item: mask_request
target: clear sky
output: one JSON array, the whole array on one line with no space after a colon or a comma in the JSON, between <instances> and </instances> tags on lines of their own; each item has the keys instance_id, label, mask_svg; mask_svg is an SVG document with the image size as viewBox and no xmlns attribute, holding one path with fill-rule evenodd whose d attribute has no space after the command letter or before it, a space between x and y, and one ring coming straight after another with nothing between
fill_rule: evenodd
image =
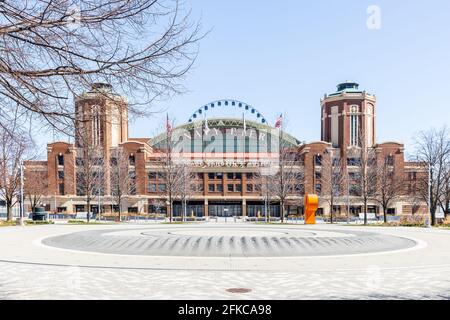
<instances>
[{"instance_id":1,"label":"clear sky","mask_svg":"<svg viewBox=\"0 0 450 320\"><path fill-rule=\"evenodd\" d=\"M192 8L193 18L201 18L203 29L212 31L201 41L198 59L184 82L188 92L162 104L160 108L168 108L169 115L179 124L185 123L196 109L211 101L224 98L234 98L250 104L262 112L272 124L280 112L284 112L288 118L286 130L300 140L315 141L320 140L320 99L324 93L334 93L339 82L350 80L360 83L360 88L377 96L377 142L396 141L406 143L407 151L412 151L412 138L418 131L450 124L450 1L446 0L411 1L401 0L343 0L339 1L325 0L306 1L294 0L266 1L256 0L194 0L185 3ZM165 120L165 114L160 114L150 119L139 119L130 124L130 132L133 137L151 137ZM377 5L381 10L381 28L377 30L369 29L366 22L369 16L366 9L371 5Z\"/></svg>"}]
</instances>

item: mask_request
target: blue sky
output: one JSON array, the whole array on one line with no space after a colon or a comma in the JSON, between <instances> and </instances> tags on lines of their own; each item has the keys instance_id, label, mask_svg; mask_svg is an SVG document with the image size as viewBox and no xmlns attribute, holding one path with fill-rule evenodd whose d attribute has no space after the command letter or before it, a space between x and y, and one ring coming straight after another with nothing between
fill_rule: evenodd
<instances>
[{"instance_id":1,"label":"blue sky","mask_svg":"<svg viewBox=\"0 0 450 320\"><path fill-rule=\"evenodd\" d=\"M201 19L204 30L212 30L201 43L198 60L183 82L189 92L161 104L179 124L186 122L195 109L208 102L223 98L234 98L251 104L263 113L272 123L280 112L284 112L289 120L286 130L301 140L316 141L320 139L320 99L324 93L333 93L337 83L347 80L352 80L360 83L360 88L377 95L377 141L395 141L406 143L407 151L412 152L412 138L418 131L450 123L450 1L446 0L412 1L317 0L313 1L284 0L278 1L244 0L194 0L185 3L192 8L192 17ZM139 119L130 124L131 137L148 137L153 135L165 118L165 113L149 119ZM369 16L366 11L369 5L377 5L381 10L381 30L369 30L365 24Z\"/></svg>"}]
</instances>

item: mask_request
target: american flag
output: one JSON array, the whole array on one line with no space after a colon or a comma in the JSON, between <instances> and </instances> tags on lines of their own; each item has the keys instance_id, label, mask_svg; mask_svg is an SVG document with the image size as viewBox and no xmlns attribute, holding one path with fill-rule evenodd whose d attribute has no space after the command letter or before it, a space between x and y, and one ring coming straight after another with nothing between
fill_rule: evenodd
<instances>
[{"instance_id":1,"label":"american flag","mask_svg":"<svg viewBox=\"0 0 450 320\"><path fill-rule=\"evenodd\" d=\"M283 119L283 115L281 113L280 115L276 120L275 124L275 128L281 128Z\"/></svg>"},{"instance_id":2,"label":"american flag","mask_svg":"<svg viewBox=\"0 0 450 320\"><path fill-rule=\"evenodd\" d=\"M168 114L166 114L166 130L168 134L171 134L172 132L172 128L173 130L171 123L170 125Z\"/></svg>"}]
</instances>

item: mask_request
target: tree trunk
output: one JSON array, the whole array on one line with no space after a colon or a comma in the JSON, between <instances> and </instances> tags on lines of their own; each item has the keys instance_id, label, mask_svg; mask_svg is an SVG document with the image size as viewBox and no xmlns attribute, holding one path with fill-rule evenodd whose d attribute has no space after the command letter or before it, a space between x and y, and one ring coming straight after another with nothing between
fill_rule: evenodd
<instances>
[{"instance_id":1,"label":"tree trunk","mask_svg":"<svg viewBox=\"0 0 450 320\"><path fill-rule=\"evenodd\" d=\"M122 205L121 200L119 200L119 210L118 214L119 212L118 219L119 224L121 221L121 214L122 212L121 203Z\"/></svg>"},{"instance_id":2,"label":"tree trunk","mask_svg":"<svg viewBox=\"0 0 450 320\"><path fill-rule=\"evenodd\" d=\"M384 205L383 207L384 221L384 223L387 223L387 209Z\"/></svg>"},{"instance_id":3,"label":"tree trunk","mask_svg":"<svg viewBox=\"0 0 450 320\"><path fill-rule=\"evenodd\" d=\"M284 223L284 202L281 202L280 204L281 208L280 206L281 212L280 212L281 214L281 223Z\"/></svg>"},{"instance_id":4,"label":"tree trunk","mask_svg":"<svg viewBox=\"0 0 450 320\"><path fill-rule=\"evenodd\" d=\"M367 200L364 200L364 225L367 225L367 221L368 223L367 218Z\"/></svg>"},{"instance_id":5,"label":"tree trunk","mask_svg":"<svg viewBox=\"0 0 450 320\"><path fill-rule=\"evenodd\" d=\"M6 203L7 207L7 221L12 221L13 219L12 208L11 203L8 202Z\"/></svg>"},{"instance_id":6,"label":"tree trunk","mask_svg":"<svg viewBox=\"0 0 450 320\"><path fill-rule=\"evenodd\" d=\"M90 199L87 199L87 223L91 222L90 221Z\"/></svg>"},{"instance_id":7,"label":"tree trunk","mask_svg":"<svg viewBox=\"0 0 450 320\"><path fill-rule=\"evenodd\" d=\"M330 223L333 224L333 211L334 203L333 199L331 199L330 208Z\"/></svg>"}]
</instances>

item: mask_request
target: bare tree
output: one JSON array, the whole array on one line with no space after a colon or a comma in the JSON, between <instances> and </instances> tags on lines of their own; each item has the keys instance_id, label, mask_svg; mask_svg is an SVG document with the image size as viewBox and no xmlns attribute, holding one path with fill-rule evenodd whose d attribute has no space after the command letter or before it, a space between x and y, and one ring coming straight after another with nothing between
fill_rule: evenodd
<instances>
[{"instance_id":1,"label":"bare tree","mask_svg":"<svg viewBox=\"0 0 450 320\"><path fill-rule=\"evenodd\" d=\"M34 212L36 207L42 204L41 198L45 195L47 195L48 191L48 185L47 172L43 171L26 170L24 173L24 189L25 195L29 202L30 203L31 211Z\"/></svg>"},{"instance_id":2,"label":"bare tree","mask_svg":"<svg viewBox=\"0 0 450 320\"><path fill-rule=\"evenodd\" d=\"M419 133L415 140L415 144L416 148L415 153L415 158L428 166L429 171L429 175L420 176L418 183L419 191L424 201L428 202L431 216L431 224L436 225L436 214L440 201L444 197L447 174L447 167L450 160L450 134L447 127L444 127L438 130L432 129Z\"/></svg>"},{"instance_id":3,"label":"bare tree","mask_svg":"<svg viewBox=\"0 0 450 320\"><path fill-rule=\"evenodd\" d=\"M14 122L6 127L0 125L0 196L5 200L7 211L7 220L10 221L13 219L13 215L12 208L20 201L20 176L22 161L30 157L30 153L33 142L26 133L21 131L17 122L18 117L16 116Z\"/></svg>"},{"instance_id":4,"label":"bare tree","mask_svg":"<svg viewBox=\"0 0 450 320\"><path fill-rule=\"evenodd\" d=\"M119 222L121 221L122 207L124 199L129 196L136 194L136 175L135 171L130 169L130 158L129 154L124 151L122 147L119 147L112 151L110 166L111 195L115 204L119 207Z\"/></svg>"},{"instance_id":5,"label":"bare tree","mask_svg":"<svg viewBox=\"0 0 450 320\"><path fill-rule=\"evenodd\" d=\"M100 195L104 194L105 181L104 177L105 171L105 166L102 148L92 143L92 140L88 130L85 130L83 126L79 126L76 166L76 191L78 196L84 196L87 207L87 222L90 222L91 204L92 200Z\"/></svg>"},{"instance_id":6,"label":"bare tree","mask_svg":"<svg viewBox=\"0 0 450 320\"><path fill-rule=\"evenodd\" d=\"M179 159L182 160L177 162L173 168L175 172L178 172L179 179L176 181L179 183L174 183L174 198L181 200L181 205L182 211L181 209L182 222L187 218L187 203L192 197L195 192L195 188L192 182L194 178L194 175L188 162L183 159Z\"/></svg>"},{"instance_id":7,"label":"bare tree","mask_svg":"<svg viewBox=\"0 0 450 320\"><path fill-rule=\"evenodd\" d=\"M279 158L278 168L273 180L273 188L275 197L280 201L280 206L281 222L284 222L286 200L297 193L301 193L301 188L304 175L303 165L299 158L298 150L292 147L288 146L282 137L282 132L280 129Z\"/></svg>"},{"instance_id":8,"label":"bare tree","mask_svg":"<svg viewBox=\"0 0 450 320\"><path fill-rule=\"evenodd\" d=\"M358 183L354 186L356 192L362 201L363 203L364 225L367 225L368 202L374 197L376 189L377 174L376 173L376 157L375 150L371 147L368 146L367 140L362 130L360 130L358 138L358 145L353 147L349 150L349 154L354 160L352 173L355 174L355 179Z\"/></svg>"},{"instance_id":9,"label":"bare tree","mask_svg":"<svg viewBox=\"0 0 450 320\"><path fill-rule=\"evenodd\" d=\"M182 8L177 0L130 0L124 1L102 0L47 0L15 1L7 0L0 3L0 125L11 121L11 105L18 105L22 113L31 115L47 125L70 135L74 117L70 98L86 91L94 81L109 83L134 100L130 102L130 111L140 115L148 112L148 102L183 91L180 81L196 59L198 41L201 37L199 23L192 23L188 11Z\"/></svg>"},{"instance_id":10,"label":"bare tree","mask_svg":"<svg viewBox=\"0 0 450 320\"><path fill-rule=\"evenodd\" d=\"M271 215L270 214L270 207L274 200L276 196L276 192L277 188L276 189L273 183L275 178L274 174L271 172L270 168L260 167L258 171L254 173L254 179L256 183L257 189L262 197L264 202L265 210L265 215L267 222L270 222Z\"/></svg>"},{"instance_id":11,"label":"bare tree","mask_svg":"<svg viewBox=\"0 0 450 320\"><path fill-rule=\"evenodd\" d=\"M335 154L333 149L329 149L331 150L327 150L328 156L323 158L322 161L321 181L323 190L322 191L322 199L329 203L330 211L330 223L333 223L335 199L342 194L342 188L346 180L346 176L344 168L343 162L339 154Z\"/></svg>"},{"instance_id":12,"label":"bare tree","mask_svg":"<svg viewBox=\"0 0 450 320\"><path fill-rule=\"evenodd\" d=\"M403 194L403 183L404 181L401 173L397 172L396 171L393 165L391 156L388 156L386 159L380 160L376 166L375 171L376 178L377 182L374 196L371 198L374 200L382 207L383 213L383 218L385 223L387 223L387 211L393 202Z\"/></svg>"}]
</instances>

